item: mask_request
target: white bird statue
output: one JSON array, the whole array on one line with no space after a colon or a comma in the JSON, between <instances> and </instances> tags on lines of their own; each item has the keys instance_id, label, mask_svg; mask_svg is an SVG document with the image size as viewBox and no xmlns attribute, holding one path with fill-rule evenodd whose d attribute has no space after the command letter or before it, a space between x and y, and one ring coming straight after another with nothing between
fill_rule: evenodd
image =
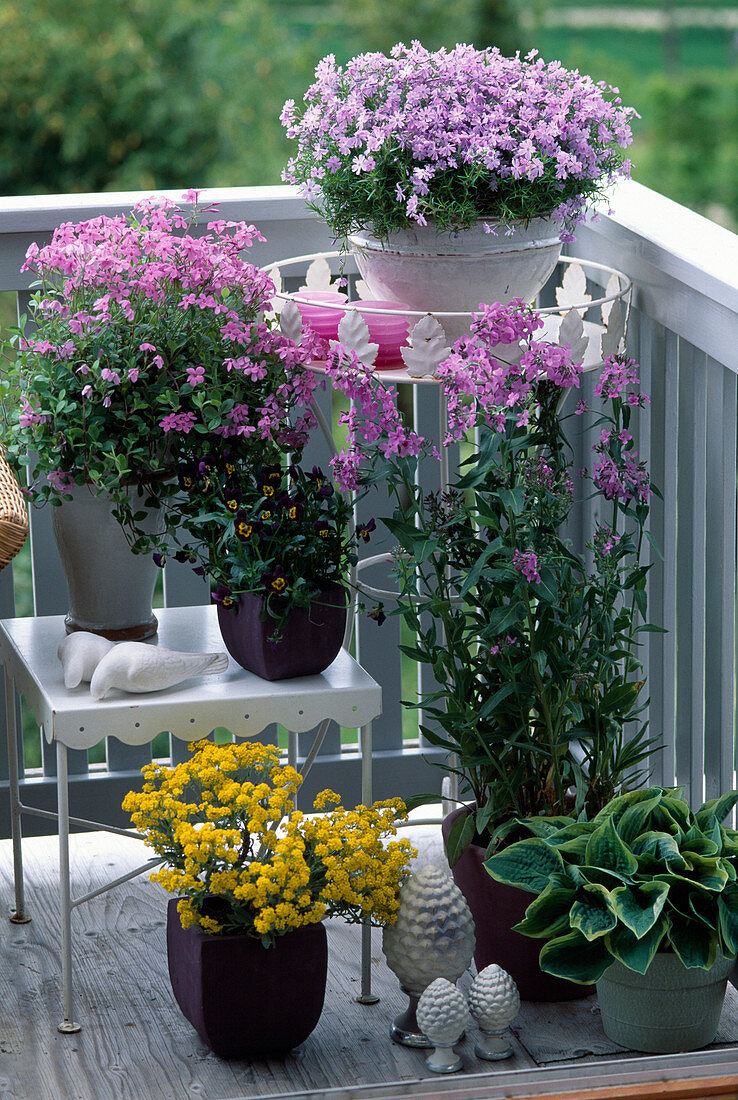
<instances>
[{"instance_id":1,"label":"white bird statue","mask_svg":"<svg viewBox=\"0 0 738 1100\"><path fill-rule=\"evenodd\" d=\"M176 651L140 642L124 642L116 645L102 659L95 670L90 685L90 692L95 699L102 699L112 687L131 693L146 693L165 689L197 675L222 673L228 668L228 656L224 653L190 653Z\"/></svg>"},{"instance_id":2,"label":"white bird statue","mask_svg":"<svg viewBox=\"0 0 738 1100\"><path fill-rule=\"evenodd\" d=\"M74 689L81 683L90 681L98 664L107 653L114 647L115 643L95 634L84 631L75 631L66 636L58 646L57 654L62 666L65 688Z\"/></svg>"}]
</instances>

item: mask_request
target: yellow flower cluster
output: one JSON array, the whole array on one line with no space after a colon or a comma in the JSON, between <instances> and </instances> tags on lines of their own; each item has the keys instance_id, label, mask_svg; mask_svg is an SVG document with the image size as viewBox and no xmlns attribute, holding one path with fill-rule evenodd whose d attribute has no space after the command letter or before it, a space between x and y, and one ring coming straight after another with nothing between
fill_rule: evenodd
<instances>
[{"instance_id":1,"label":"yellow flower cluster","mask_svg":"<svg viewBox=\"0 0 738 1100\"><path fill-rule=\"evenodd\" d=\"M414 853L408 841L394 841L397 822L405 817L405 805L398 799L345 811L334 791L322 791L313 804L320 815L308 818L290 807L302 779L292 767L282 765L278 748L251 741L219 745L207 740L191 744L192 758L172 768L153 763L143 768L143 791L128 793L122 803L137 830L166 862L151 878L179 897L178 910L184 928L196 924L208 933L250 931L269 944L275 936L335 914L380 925L393 922L398 906L398 893Z\"/></svg>"}]
</instances>

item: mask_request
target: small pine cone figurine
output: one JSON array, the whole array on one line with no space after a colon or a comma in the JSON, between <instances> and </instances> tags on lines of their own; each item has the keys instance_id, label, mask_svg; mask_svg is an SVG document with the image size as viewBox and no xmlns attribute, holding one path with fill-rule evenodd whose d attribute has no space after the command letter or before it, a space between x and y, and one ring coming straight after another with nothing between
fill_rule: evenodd
<instances>
[{"instance_id":1,"label":"small pine cone figurine","mask_svg":"<svg viewBox=\"0 0 738 1100\"><path fill-rule=\"evenodd\" d=\"M419 999L417 1009L417 1020L424 1034L435 1048L431 1054L426 1057L426 1066L432 1071L438 1073L454 1072L461 1069L463 1065L461 1058L455 1054L453 1047L461 1038L465 1029L471 1021L465 996L455 984L444 978L436 978L424 991Z\"/></svg>"},{"instance_id":2,"label":"small pine cone figurine","mask_svg":"<svg viewBox=\"0 0 738 1100\"><path fill-rule=\"evenodd\" d=\"M511 976L495 963L480 972L473 981L469 996L469 1008L482 1033L482 1039L475 1047L475 1052L478 1057L485 1060L497 1060L509 1057L513 1054L513 1049L508 1040L504 1037L504 1033L518 1014L520 1006L520 998L517 987Z\"/></svg>"}]
</instances>

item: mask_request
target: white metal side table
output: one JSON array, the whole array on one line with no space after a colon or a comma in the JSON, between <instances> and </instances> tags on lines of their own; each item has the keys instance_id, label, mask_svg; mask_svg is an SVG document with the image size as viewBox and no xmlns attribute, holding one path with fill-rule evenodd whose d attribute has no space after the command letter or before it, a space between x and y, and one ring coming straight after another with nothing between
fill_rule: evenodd
<instances>
[{"instance_id":1,"label":"white metal side table","mask_svg":"<svg viewBox=\"0 0 738 1100\"><path fill-rule=\"evenodd\" d=\"M64 616L0 619L0 660L4 666L8 743L10 801L14 866L15 910L10 919L17 923L27 923L23 876L21 816L26 813L58 821L62 953L63 1018L58 1030L71 1033L81 1029L73 1015L71 912L75 907L161 863L155 859L88 894L72 899L69 860L69 824L138 838L137 833L69 816L67 749L87 749L110 735L129 745L145 745L164 729L185 742L208 736L215 727L225 727L240 738L257 737L269 724L278 723L290 730L288 757L294 765L297 759L297 734L320 727L301 771L307 774L330 718L343 726L360 729L362 802L372 802L372 720L381 713L381 688L344 649L324 674L269 683L230 662L227 671L218 676L194 679L157 693L134 695L117 691L102 701L93 700L85 683L72 691L65 688L56 649L65 635ZM16 694L24 696L48 742L56 744L57 776L57 814L20 802ZM192 652L224 651L214 605L156 610L160 627L155 641L169 649ZM370 927L362 926L361 1002L371 1004Z\"/></svg>"}]
</instances>

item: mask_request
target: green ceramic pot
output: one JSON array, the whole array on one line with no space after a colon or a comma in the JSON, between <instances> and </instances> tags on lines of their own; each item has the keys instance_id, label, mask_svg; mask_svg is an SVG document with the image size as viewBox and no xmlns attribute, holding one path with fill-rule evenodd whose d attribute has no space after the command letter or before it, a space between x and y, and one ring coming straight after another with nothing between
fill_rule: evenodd
<instances>
[{"instance_id":1,"label":"green ceramic pot","mask_svg":"<svg viewBox=\"0 0 738 1100\"><path fill-rule=\"evenodd\" d=\"M712 969L686 968L675 954L664 952L656 954L645 975L637 974L616 961L596 984L604 1032L611 1040L627 1048L646 1053L674 1053L694 1050L706 1046L714 1040L718 1027L729 975L736 963L719 955Z\"/></svg>"}]
</instances>

